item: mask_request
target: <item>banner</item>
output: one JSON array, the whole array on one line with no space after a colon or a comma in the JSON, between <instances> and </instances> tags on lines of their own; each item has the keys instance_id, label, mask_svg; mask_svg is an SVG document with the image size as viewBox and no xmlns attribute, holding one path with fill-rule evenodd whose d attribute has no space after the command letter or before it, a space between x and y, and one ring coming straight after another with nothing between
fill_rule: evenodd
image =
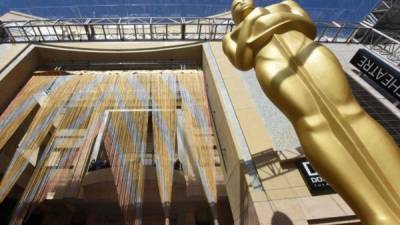
<instances>
[{"instance_id":1,"label":"banner","mask_svg":"<svg viewBox=\"0 0 400 225\"><path fill-rule=\"evenodd\" d=\"M350 62L363 73L367 75L369 79L376 83L390 94L395 98L400 101L400 71L390 65L386 62L374 55L365 49L359 49L355 56L351 60Z\"/></svg>"}]
</instances>

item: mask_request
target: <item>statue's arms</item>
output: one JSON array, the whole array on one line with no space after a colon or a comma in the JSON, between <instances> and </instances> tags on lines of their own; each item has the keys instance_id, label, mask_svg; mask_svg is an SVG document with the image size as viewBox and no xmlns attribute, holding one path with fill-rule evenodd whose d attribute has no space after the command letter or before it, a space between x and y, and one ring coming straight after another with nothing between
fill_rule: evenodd
<instances>
[{"instance_id":1,"label":"statue's arms","mask_svg":"<svg viewBox=\"0 0 400 225\"><path fill-rule=\"evenodd\" d=\"M241 70L248 70L252 68L253 66L253 53L251 49L247 46L246 45L246 40L241 40L237 37L242 36L242 32L243 32L240 27L237 27L232 33L225 35L223 42L223 50L225 54L233 65L237 68Z\"/></svg>"},{"instance_id":2,"label":"statue's arms","mask_svg":"<svg viewBox=\"0 0 400 225\"><path fill-rule=\"evenodd\" d=\"M226 35L223 41L223 49L232 64L237 68L241 70L249 70L254 67L254 52L256 52L263 46L268 43L273 34L286 32L288 30L297 30L301 31L306 30L305 35L312 39L315 37L315 26L305 11L295 2L290 0L264 8L260 7L256 8L248 6L253 1L237 0L233 5L233 17L237 27L230 33Z\"/></svg>"},{"instance_id":3,"label":"statue's arms","mask_svg":"<svg viewBox=\"0 0 400 225\"><path fill-rule=\"evenodd\" d=\"M225 36L223 42L223 48L224 52L235 67L241 70L250 70L254 65L254 59L253 50L248 46L247 41L248 37L250 37L252 32L252 27L258 18L263 15L264 8L257 8L247 15L245 19L241 21L233 31Z\"/></svg>"},{"instance_id":4,"label":"statue's arms","mask_svg":"<svg viewBox=\"0 0 400 225\"><path fill-rule=\"evenodd\" d=\"M309 38L313 40L316 34L316 26L311 20L306 17L296 14L289 12L283 12L277 13L265 14L257 19L257 20L252 26L252 33L247 38L246 44L256 51L256 49L259 49L267 44L273 36L275 34L279 34L287 32L291 30L295 30L299 31L303 33Z\"/></svg>"}]
</instances>

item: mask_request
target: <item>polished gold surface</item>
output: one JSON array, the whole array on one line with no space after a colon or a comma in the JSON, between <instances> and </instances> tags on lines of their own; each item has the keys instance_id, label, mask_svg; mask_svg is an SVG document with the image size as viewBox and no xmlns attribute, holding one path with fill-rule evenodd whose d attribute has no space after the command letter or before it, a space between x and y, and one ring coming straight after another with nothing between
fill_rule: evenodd
<instances>
[{"instance_id":1,"label":"polished gold surface","mask_svg":"<svg viewBox=\"0 0 400 225\"><path fill-rule=\"evenodd\" d=\"M389 225L400 224L400 153L397 145L389 134L360 107L351 92L343 70L335 55L326 47L313 41L316 31L316 27L307 14L296 2L290 0L263 8L257 7L250 0L234 0L232 6L232 15L237 27L223 39L224 52L235 67L241 70L255 69L259 83L266 94L283 113L287 116L294 126L306 155L316 169L344 199L361 219L364 225Z\"/></svg>"}]
</instances>

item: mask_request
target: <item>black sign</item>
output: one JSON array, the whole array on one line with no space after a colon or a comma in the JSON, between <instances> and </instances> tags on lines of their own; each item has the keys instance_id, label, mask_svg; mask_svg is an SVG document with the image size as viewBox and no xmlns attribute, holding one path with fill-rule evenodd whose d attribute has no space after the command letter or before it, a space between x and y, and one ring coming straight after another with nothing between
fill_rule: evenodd
<instances>
[{"instance_id":1,"label":"black sign","mask_svg":"<svg viewBox=\"0 0 400 225\"><path fill-rule=\"evenodd\" d=\"M306 182L309 189L311 193L315 195L328 194L334 193L334 191L324 179L314 170L310 164L310 163L306 158L302 158L298 160L297 159L296 164Z\"/></svg>"},{"instance_id":2,"label":"black sign","mask_svg":"<svg viewBox=\"0 0 400 225\"><path fill-rule=\"evenodd\" d=\"M390 65L381 59L364 49L360 49L356 54L351 60L351 64L358 68L362 72L367 75L372 80L398 100L400 101L400 71Z\"/></svg>"}]
</instances>

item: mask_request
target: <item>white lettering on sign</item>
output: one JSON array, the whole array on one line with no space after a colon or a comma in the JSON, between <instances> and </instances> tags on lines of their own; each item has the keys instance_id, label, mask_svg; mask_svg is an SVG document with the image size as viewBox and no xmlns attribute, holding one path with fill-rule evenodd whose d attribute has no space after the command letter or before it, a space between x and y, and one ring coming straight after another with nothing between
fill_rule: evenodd
<instances>
[{"instance_id":1,"label":"white lettering on sign","mask_svg":"<svg viewBox=\"0 0 400 225\"><path fill-rule=\"evenodd\" d=\"M389 90L394 87L393 92L396 93L400 88L400 84L397 84L396 86L396 82L398 83L397 81L399 80L396 79L392 81L388 87Z\"/></svg>"},{"instance_id":2,"label":"white lettering on sign","mask_svg":"<svg viewBox=\"0 0 400 225\"><path fill-rule=\"evenodd\" d=\"M309 176L318 176L320 175L316 172L313 172L311 169L311 167L310 162L303 162L302 164L306 171Z\"/></svg>"},{"instance_id":3,"label":"white lettering on sign","mask_svg":"<svg viewBox=\"0 0 400 225\"><path fill-rule=\"evenodd\" d=\"M334 192L327 182L326 183L325 179L320 176L318 172L316 172L314 168L312 166L309 161L308 161L304 158L297 160L296 164L300 171L307 184L308 188L310 189L311 193L315 194L334 193Z\"/></svg>"},{"instance_id":4,"label":"white lettering on sign","mask_svg":"<svg viewBox=\"0 0 400 225\"><path fill-rule=\"evenodd\" d=\"M393 75L385 71L380 67L372 61L368 59L365 60L366 57L363 57L363 58L358 65L362 65L362 69L364 69L367 74L374 78L374 80L379 81L382 85L393 93L398 96L400 96L400 93L397 92L400 91L400 83L398 79L395 79Z\"/></svg>"},{"instance_id":5,"label":"white lettering on sign","mask_svg":"<svg viewBox=\"0 0 400 225\"><path fill-rule=\"evenodd\" d=\"M357 66L362 67L363 67L366 62L367 62L368 58L366 56L362 56L362 60L360 60L360 61L357 65Z\"/></svg>"},{"instance_id":6,"label":"white lettering on sign","mask_svg":"<svg viewBox=\"0 0 400 225\"><path fill-rule=\"evenodd\" d=\"M313 184L325 182L325 181L322 177L318 176L319 177L312 177L311 180Z\"/></svg>"},{"instance_id":7,"label":"white lettering on sign","mask_svg":"<svg viewBox=\"0 0 400 225\"><path fill-rule=\"evenodd\" d=\"M379 80L383 77L387 75L389 73L385 72L382 72L382 68L379 68L379 71L377 75L376 74L376 79Z\"/></svg>"},{"instance_id":8,"label":"white lettering on sign","mask_svg":"<svg viewBox=\"0 0 400 225\"><path fill-rule=\"evenodd\" d=\"M390 93L400 101L400 74L398 70L394 69L389 65L372 54L365 50L361 49L356 54L350 62L359 69L372 80L383 88Z\"/></svg>"},{"instance_id":9,"label":"white lettering on sign","mask_svg":"<svg viewBox=\"0 0 400 225\"><path fill-rule=\"evenodd\" d=\"M364 64L363 69L366 71L370 71L371 68L375 65L373 61L369 60L368 60L366 64Z\"/></svg>"},{"instance_id":10,"label":"white lettering on sign","mask_svg":"<svg viewBox=\"0 0 400 225\"><path fill-rule=\"evenodd\" d=\"M380 84L383 84L385 87L389 85L389 84L393 79L394 77L390 74L389 73L387 77L385 77L385 80L380 82L382 83Z\"/></svg>"}]
</instances>

